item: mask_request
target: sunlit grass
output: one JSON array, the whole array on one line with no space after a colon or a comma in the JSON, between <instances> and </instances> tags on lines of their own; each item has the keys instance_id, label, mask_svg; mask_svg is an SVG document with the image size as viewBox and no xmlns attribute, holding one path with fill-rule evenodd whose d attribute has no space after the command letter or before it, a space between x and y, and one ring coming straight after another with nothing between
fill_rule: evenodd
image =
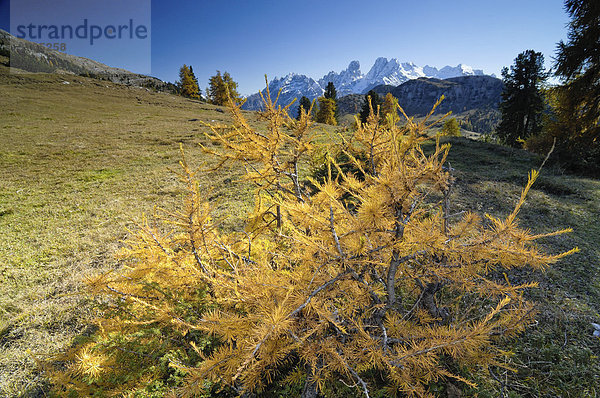
<instances>
[{"instance_id":1,"label":"sunlit grass","mask_svg":"<svg viewBox=\"0 0 600 398\"><path fill-rule=\"evenodd\" d=\"M170 210L180 205L183 189L169 169L178 167L180 142L184 144L189 161L198 166L208 161L196 144L204 141L202 122L228 123L228 114L218 111L217 107L168 95L67 75L9 74L0 66L0 200L0 396L34 395L44 384L31 355L42 358L71 344L73 337L86 332L88 321L94 317L94 308L82 292L85 275L120 267L114 256L128 232L144 214L152 214L156 205ZM578 246L582 250L543 274L535 276L542 284L530 294L538 303L539 323L529 329L516 344L505 348L516 353L507 360L519 373L507 372L507 387L525 396L565 396L585 396L598 386L600 343L591 336L590 321L600 323L600 223L600 182L563 174L549 167L543 171L520 215L524 223L539 233L572 226L574 233L542 242L554 254ZM452 200L456 212L469 208L499 216L507 214L514 205L530 169L539 166L539 159L522 151L461 139L451 139L450 161L457 179ZM199 174L200 182L209 194L224 229L240 229L240 221L253 203L251 187L238 181L243 170L235 169L213 174ZM482 381L483 395L500 385L491 379ZM252 123L261 124L250 113ZM507 276L518 280L518 272Z\"/></svg>"}]
</instances>

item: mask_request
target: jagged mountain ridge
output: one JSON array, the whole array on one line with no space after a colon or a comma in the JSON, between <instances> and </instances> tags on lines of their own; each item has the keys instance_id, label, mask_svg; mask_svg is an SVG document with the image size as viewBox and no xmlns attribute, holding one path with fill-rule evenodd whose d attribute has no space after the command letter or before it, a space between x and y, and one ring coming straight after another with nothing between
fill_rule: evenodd
<instances>
[{"instance_id":1,"label":"jagged mountain ridge","mask_svg":"<svg viewBox=\"0 0 600 398\"><path fill-rule=\"evenodd\" d=\"M287 104L295 98L305 96L312 100L321 95L329 82L334 82L339 98L350 94L363 94L375 87L383 84L397 86L407 81L423 77L443 79L462 76L473 76L484 75L483 71L460 64L455 67L448 66L438 69L427 65L423 67L408 62L402 63L395 58L390 59L379 57L366 75L361 72L359 61L351 61L348 67L339 73L332 71L317 81L307 76L294 73L289 74L282 78L274 78L269 85L270 91L273 98L281 89L280 104ZM243 109L256 110L261 109L262 102L259 93L249 95ZM294 105L290 108L295 111L298 105ZM316 87L315 83L319 86L320 90ZM266 88L261 92L266 93Z\"/></svg>"},{"instance_id":2,"label":"jagged mountain ridge","mask_svg":"<svg viewBox=\"0 0 600 398\"><path fill-rule=\"evenodd\" d=\"M313 79L303 75L291 73L282 78L274 78L269 84L269 92L273 102L279 94L278 104L285 105L289 104L294 98L299 98L305 96L312 100L323 95L324 91L320 84ZM263 102L259 92L248 97L243 106L244 109L253 110L257 110L261 109ZM291 107L295 110L298 108L296 103ZM263 91L263 95L266 95L266 87ZM281 88L281 93L278 93Z\"/></svg>"},{"instance_id":3,"label":"jagged mountain ridge","mask_svg":"<svg viewBox=\"0 0 600 398\"><path fill-rule=\"evenodd\" d=\"M352 87L358 82L362 80L364 76L360 70L360 65L359 61L351 61L347 69L344 70L339 73L332 71L319 80L318 82L321 87L325 88L329 82L333 82L337 92L338 96L342 96L353 93Z\"/></svg>"}]
</instances>

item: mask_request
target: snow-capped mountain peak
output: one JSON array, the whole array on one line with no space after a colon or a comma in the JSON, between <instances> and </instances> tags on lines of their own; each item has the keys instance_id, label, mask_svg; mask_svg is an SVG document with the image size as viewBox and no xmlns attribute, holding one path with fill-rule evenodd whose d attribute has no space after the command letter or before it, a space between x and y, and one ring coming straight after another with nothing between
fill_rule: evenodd
<instances>
[{"instance_id":1,"label":"snow-capped mountain peak","mask_svg":"<svg viewBox=\"0 0 600 398\"><path fill-rule=\"evenodd\" d=\"M339 97L351 94L365 94L371 89L381 84L397 86L409 80L425 77L441 79L463 76L484 75L483 71L460 63L456 67L446 66L440 69L428 65L421 67L411 62L401 62L396 58L378 57L366 75L361 72L359 61L355 60L351 61L346 69L338 73L333 70L317 81L305 75L291 73L283 77L274 79L268 84L273 99L281 88L280 104L287 104L293 99L305 96L312 100L322 95L328 83L333 82ZM249 96L245 105L244 109L261 109L260 95L258 93Z\"/></svg>"},{"instance_id":2,"label":"snow-capped mountain peak","mask_svg":"<svg viewBox=\"0 0 600 398\"><path fill-rule=\"evenodd\" d=\"M313 79L304 75L294 73L290 73L282 78L275 78L269 82L269 94L274 101L281 89L278 104L284 106L288 104L295 98L299 99L303 96L307 97L311 100L319 97L324 94L324 89ZM262 109L262 99L259 93L248 96L243 107L244 109L257 110ZM266 88L262 92L264 96L266 93Z\"/></svg>"},{"instance_id":3,"label":"snow-capped mountain peak","mask_svg":"<svg viewBox=\"0 0 600 398\"><path fill-rule=\"evenodd\" d=\"M445 79L454 77L465 76L480 75L484 75L483 71L475 69L467 65L459 64L456 67L446 66L440 69L434 77L441 79Z\"/></svg>"},{"instance_id":4,"label":"snow-capped mountain peak","mask_svg":"<svg viewBox=\"0 0 600 398\"><path fill-rule=\"evenodd\" d=\"M330 72L318 81L321 87L325 88L329 82L333 82L337 92L338 96L342 96L354 93L353 89L353 85L364 77L360 69L360 62L355 60L350 62L347 68L339 73L332 71Z\"/></svg>"},{"instance_id":5,"label":"snow-capped mountain peak","mask_svg":"<svg viewBox=\"0 0 600 398\"><path fill-rule=\"evenodd\" d=\"M400 63L397 58L388 59L384 57L378 57L373 66L361 81L356 83L353 88L353 93L363 93L380 84L392 85L396 86L408 80L426 76L422 68L411 62Z\"/></svg>"}]
</instances>

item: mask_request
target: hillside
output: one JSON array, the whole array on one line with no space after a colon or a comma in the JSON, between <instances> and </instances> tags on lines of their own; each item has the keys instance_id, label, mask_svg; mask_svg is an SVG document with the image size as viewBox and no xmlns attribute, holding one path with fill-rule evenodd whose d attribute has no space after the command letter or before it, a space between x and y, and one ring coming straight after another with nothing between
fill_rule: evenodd
<instances>
[{"instance_id":1,"label":"hillside","mask_svg":"<svg viewBox=\"0 0 600 398\"><path fill-rule=\"evenodd\" d=\"M156 206L170 209L180 205L183 190L171 169L176 168L180 158L179 143L184 144L187 155L198 167L206 161L197 144L203 141L203 123L230 123L230 118L224 108L172 95L70 74L51 74L16 71L9 73L8 58L0 56L0 96L3 100L0 110L0 397L39 396L44 381L31 355L43 358L68 346L74 337L89 330L88 320L94 316L90 302L82 293L82 281L91 274L116 268L119 264L115 257L130 229L135 229L144 214L153 214ZM252 202L252 193L243 185L232 182L241 170L234 170L232 175L211 176L199 174L200 183L211 189L217 215L226 217L223 228L233 228ZM262 125L251 111L249 116L252 123ZM224 207L229 203L236 203L236 210Z\"/></svg>"},{"instance_id":2,"label":"hillside","mask_svg":"<svg viewBox=\"0 0 600 398\"><path fill-rule=\"evenodd\" d=\"M380 85L372 89L383 99L387 93L392 93L407 114L418 117L426 115L430 110L433 103L443 95L445 98L435 113L439 115L451 111L456 118L460 120L464 129L478 133L487 134L493 131L500 119L500 113L498 109L503 85L502 81L490 76L463 76L443 80L430 78L420 78L408 81L397 86L389 85ZM357 94L350 94L337 99L339 116L359 113L365 101L365 95Z\"/></svg>"},{"instance_id":3,"label":"hillside","mask_svg":"<svg viewBox=\"0 0 600 398\"><path fill-rule=\"evenodd\" d=\"M0 397L43 396L44 379L27 350L40 359L69 346L76 336L90 332L89 322L97 311L81 284L86 275L119 268L121 264L115 257L129 231L145 214L152 214L156 205L170 210L179 205L183 189L168 168L175 168L179 159L179 143L183 143L189 159L196 166L213 161L204 157L195 143L204 142L202 122L226 123L230 120L224 109L179 97L68 74L19 73L9 74L6 65L0 65L0 96L4 99L0 117ZM600 323L600 275L596 267L600 262L600 227L596 221L600 210L600 182L545 169L521 214L522 223L541 233L572 226L574 233L558 238L548 238L541 243L553 253L579 246L582 252L562 261L546 273L533 275L541 284L529 294L538 305L537 323L530 325L517 341L506 341L505 365L517 371L493 368L493 377L480 377L478 391L464 387L464 396L498 396L501 389L515 397L593 396L600 388L600 343L592 334L591 322ZM457 179L452 199L452 213L469 209L498 216L507 214L512 208L531 168L539 167L540 159L525 152L465 139L454 139L449 161ZM221 227L227 229L242 228L237 222L252 204L251 190L236 180L243 170L235 169L218 174L199 173L200 184L210 190L217 216L227 216ZM525 277L518 272L507 273L507 279L517 282ZM264 127L253 112L247 113L252 123ZM318 126L330 134L338 129Z\"/></svg>"},{"instance_id":4,"label":"hillside","mask_svg":"<svg viewBox=\"0 0 600 398\"><path fill-rule=\"evenodd\" d=\"M9 57L11 67L32 72L59 73L81 75L128 85L161 88L166 85L161 80L153 77L135 73L119 68L115 68L87 58L75 56L54 50L40 44L17 38L0 29L0 55Z\"/></svg>"},{"instance_id":5,"label":"hillside","mask_svg":"<svg viewBox=\"0 0 600 398\"><path fill-rule=\"evenodd\" d=\"M385 85L376 86L373 90L381 96L385 96L389 91L397 98L408 115L424 115L428 113L432 104L444 94L445 99L436 111L440 113L452 112L458 113L473 109L497 109L501 99L500 95L503 87L502 80L489 76L463 76L443 80L437 79L421 78L408 81L396 87Z\"/></svg>"}]
</instances>

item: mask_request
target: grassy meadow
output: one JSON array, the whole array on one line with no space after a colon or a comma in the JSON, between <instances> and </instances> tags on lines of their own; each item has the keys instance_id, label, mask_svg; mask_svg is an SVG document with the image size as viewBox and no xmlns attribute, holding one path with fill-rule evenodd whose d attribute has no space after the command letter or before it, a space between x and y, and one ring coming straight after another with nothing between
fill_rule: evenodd
<instances>
[{"instance_id":1,"label":"grassy meadow","mask_svg":"<svg viewBox=\"0 0 600 398\"><path fill-rule=\"evenodd\" d=\"M10 73L0 64L0 304L0 397L44 396L45 381L33 358L44 359L71 344L75 336L89 332L94 315L93 299L85 294L84 280L88 275L120 267L114 256L143 214L152 214L156 206L169 209L180 205L183 191L171 169L178 168L179 144L183 143L189 161L196 166L210 166L212 160L203 155L196 144L203 141L203 123L228 123L228 110L180 97L69 75ZM521 224L541 233L571 227L574 233L547 239L541 243L553 254L577 246L582 251L563 260L545 273L530 275L525 271L512 271L507 277L514 282L536 279L541 285L528 293L537 304L537 320L518 340L506 342L506 365L514 370L494 369L489 376L477 378L480 388L463 391L464 395L488 397L593 397L600 392L600 339L593 337L590 322L600 323L600 181L564 174L559 169L545 168L520 216ZM541 159L526 152L462 138L453 138L449 160L457 180L452 197L453 212L470 209L482 214L505 215L511 211L531 169L539 166ZM236 230L253 200L251 187L237 181L244 170L232 169L215 174L199 173L200 182L209 192L218 216L224 217L223 228ZM255 113L247 112L250 122L261 127ZM331 133L338 129L320 126L323 131Z\"/></svg>"},{"instance_id":2,"label":"grassy meadow","mask_svg":"<svg viewBox=\"0 0 600 398\"><path fill-rule=\"evenodd\" d=\"M216 107L176 97L79 77L38 74L10 74L3 67L0 71L0 97L2 101L0 122L0 396L17 396L32 394L44 382L37 371L33 357L43 358L69 344L74 335L85 333L86 319L93 317L87 299L82 293L82 281L90 274L118 267L115 256L128 232L146 214L153 214L155 206L171 208L180 204L182 191L176 177L170 170L178 168L179 143L183 143L191 163L200 166L204 160L197 143L202 141L201 122L223 123L229 116ZM232 229L252 200L250 190L233 181L232 175L198 176L218 202L217 211L228 218L223 222Z\"/></svg>"}]
</instances>

